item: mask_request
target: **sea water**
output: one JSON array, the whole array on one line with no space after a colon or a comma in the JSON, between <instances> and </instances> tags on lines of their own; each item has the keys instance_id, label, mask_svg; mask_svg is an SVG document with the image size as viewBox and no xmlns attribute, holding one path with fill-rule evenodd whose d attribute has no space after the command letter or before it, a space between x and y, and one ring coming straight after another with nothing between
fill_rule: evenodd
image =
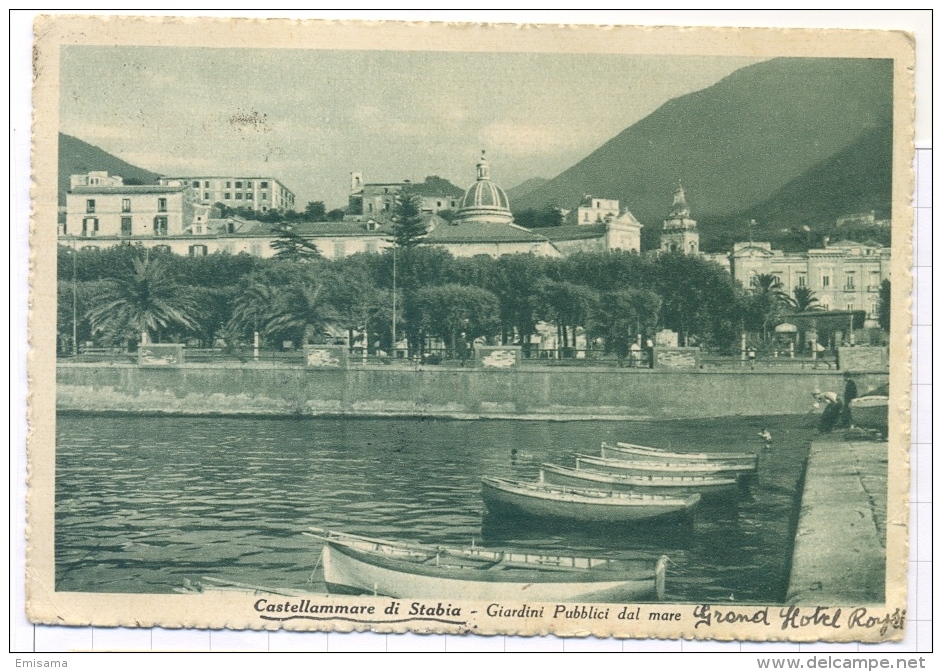
<instances>
[{"instance_id":1,"label":"sea water","mask_svg":"<svg viewBox=\"0 0 942 672\"><path fill-rule=\"evenodd\" d=\"M784 599L804 465L813 428L807 419L787 416L653 422L557 422L494 420L288 418L272 419L100 416L60 414L57 420L56 473L56 586L59 591L163 593L198 583L206 576L260 586L326 591L318 567L320 544L302 533L311 525L386 539L435 544L488 547L615 558L651 558L668 554L667 600L690 602L779 602ZM542 462L574 467L574 453L597 454L602 441L624 441L682 451L752 451L761 454L757 478L733 503L699 506L692 519L622 528L594 528L562 522L538 525L485 517L479 488L482 475L535 481ZM756 435L765 428L774 436L769 447Z\"/></svg>"}]
</instances>

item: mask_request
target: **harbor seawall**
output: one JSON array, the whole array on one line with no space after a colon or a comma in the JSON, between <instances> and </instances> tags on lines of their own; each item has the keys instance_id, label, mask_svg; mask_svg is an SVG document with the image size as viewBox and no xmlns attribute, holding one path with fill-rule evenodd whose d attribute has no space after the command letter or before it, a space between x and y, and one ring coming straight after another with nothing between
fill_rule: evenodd
<instances>
[{"instance_id":1,"label":"harbor seawall","mask_svg":"<svg viewBox=\"0 0 942 672\"><path fill-rule=\"evenodd\" d=\"M812 389L843 391L842 372L820 368L792 371L744 370L646 370L599 367L519 367L508 371L452 367L353 366L337 370L254 364L188 364L174 368L148 368L130 364L96 364L62 363L57 366L57 409L68 412L158 413L188 415L321 415L473 417L547 419L658 419L806 413L810 409ZM886 374L855 374L860 391L886 382Z\"/></svg>"}]
</instances>

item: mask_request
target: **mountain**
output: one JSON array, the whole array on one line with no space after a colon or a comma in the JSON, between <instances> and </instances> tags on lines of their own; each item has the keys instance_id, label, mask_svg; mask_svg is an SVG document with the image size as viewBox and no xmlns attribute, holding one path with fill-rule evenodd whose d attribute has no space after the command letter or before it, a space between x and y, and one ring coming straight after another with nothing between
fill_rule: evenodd
<instances>
[{"instance_id":1,"label":"mountain","mask_svg":"<svg viewBox=\"0 0 942 672\"><path fill-rule=\"evenodd\" d=\"M111 175L120 175L126 182L135 180L142 184L156 184L159 175L128 163L102 150L75 137L59 133L58 150L58 191L59 205L65 205L65 194L70 187L70 175L86 173L90 171L106 171Z\"/></svg>"},{"instance_id":2,"label":"mountain","mask_svg":"<svg viewBox=\"0 0 942 672\"><path fill-rule=\"evenodd\" d=\"M533 177L505 191L512 207L515 207L515 201L546 183L549 179L538 177Z\"/></svg>"},{"instance_id":3,"label":"mountain","mask_svg":"<svg viewBox=\"0 0 942 672\"><path fill-rule=\"evenodd\" d=\"M756 225L752 233L754 239L773 242L774 247L789 250L805 249L805 236L799 233L804 226L817 233L834 233L835 220L842 215L874 211L878 219L888 219L891 213L892 125L888 124L866 131L850 146L816 165L784 186L763 202L734 215L713 220L708 218L697 223L701 231L701 248L715 250L730 249L733 242L749 239L748 222L755 219Z\"/></svg>"},{"instance_id":4,"label":"mountain","mask_svg":"<svg viewBox=\"0 0 942 672\"><path fill-rule=\"evenodd\" d=\"M815 169L819 178L844 151L853 154L855 145L867 146L869 133L875 138L892 125L892 62L888 60L780 58L745 67L707 88L669 101L604 144L590 155L551 180L516 199L514 209L537 208L549 205L571 208L586 194L619 199L645 226L645 239L656 238L678 180L683 183L693 217L709 228L765 205L811 217L812 202L802 203L801 192L787 193L788 187L814 190L813 204L837 202L867 185L882 181L890 161L891 146L873 141L870 147L878 153L859 168L867 173L829 174L827 180L812 184ZM877 199L876 193L863 200Z\"/></svg>"}]
</instances>

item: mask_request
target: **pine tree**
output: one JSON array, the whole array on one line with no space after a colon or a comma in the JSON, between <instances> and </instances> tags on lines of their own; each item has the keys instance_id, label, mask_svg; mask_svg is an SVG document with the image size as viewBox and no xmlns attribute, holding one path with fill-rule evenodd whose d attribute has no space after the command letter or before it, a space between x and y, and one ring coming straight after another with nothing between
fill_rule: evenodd
<instances>
[{"instance_id":1,"label":"pine tree","mask_svg":"<svg viewBox=\"0 0 942 672\"><path fill-rule=\"evenodd\" d=\"M280 224L273 227L273 231L277 233L277 237L272 241L271 246L276 252L275 259L304 262L322 258L316 244L296 233L291 225Z\"/></svg>"},{"instance_id":2,"label":"pine tree","mask_svg":"<svg viewBox=\"0 0 942 672\"><path fill-rule=\"evenodd\" d=\"M425 224L422 220L419 197L404 190L400 195L394 218L394 241L396 246L400 248L415 248L427 232Z\"/></svg>"}]
</instances>

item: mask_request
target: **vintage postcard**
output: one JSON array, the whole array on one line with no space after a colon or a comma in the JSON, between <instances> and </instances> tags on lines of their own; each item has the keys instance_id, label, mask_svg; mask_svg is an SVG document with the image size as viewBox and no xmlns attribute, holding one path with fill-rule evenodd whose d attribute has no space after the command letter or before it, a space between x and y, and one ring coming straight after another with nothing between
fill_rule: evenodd
<instances>
[{"instance_id":1,"label":"vintage postcard","mask_svg":"<svg viewBox=\"0 0 942 672\"><path fill-rule=\"evenodd\" d=\"M73 625L859 642L903 639L906 623L913 121L913 38L901 32L59 17L35 22L27 612L34 623Z\"/></svg>"}]
</instances>

